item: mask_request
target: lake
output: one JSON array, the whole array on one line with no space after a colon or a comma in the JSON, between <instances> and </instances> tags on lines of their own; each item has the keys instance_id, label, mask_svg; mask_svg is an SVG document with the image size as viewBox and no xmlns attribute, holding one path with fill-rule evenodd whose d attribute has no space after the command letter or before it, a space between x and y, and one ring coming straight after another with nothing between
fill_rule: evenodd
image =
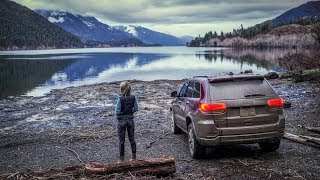
<instances>
[{"instance_id":1,"label":"lake","mask_svg":"<svg viewBox=\"0 0 320 180\"><path fill-rule=\"evenodd\" d=\"M11 96L23 95L32 96L41 96L49 92L53 89L59 89L72 86L79 86L88 84L126 80L141 80L148 81L160 79L179 79L190 78L197 75L213 75L218 73L229 72L239 73L239 72L250 69L255 73L262 74L272 71L280 72L282 70L279 66L278 59L289 53L293 53L295 49L242 49L222 48L176 47L132 47L128 48L106 48L72 49L36 50L14 51L0 51L0 98Z\"/></svg>"}]
</instances>

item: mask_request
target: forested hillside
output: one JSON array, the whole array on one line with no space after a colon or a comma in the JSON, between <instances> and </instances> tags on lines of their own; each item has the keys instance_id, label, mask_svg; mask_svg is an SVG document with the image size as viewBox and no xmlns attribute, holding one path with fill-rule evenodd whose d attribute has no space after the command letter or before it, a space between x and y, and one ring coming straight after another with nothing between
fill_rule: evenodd
<instances>
[{"instance_id":1,"label":"forested hillside","mask_svg":"<svg viewBox=\"0 0 320 180\"><path fill-rule=\"evenodd\" d=\"M267 28L262 31L249 29L237 30L232 33L227 33L225 36L222 32L219 36L215 31L214 33L210 32L206 33L204 37L198 37L188 43L187 45L193 47L230 47L313 47L317 42L315 35L318 28L319 24L302 25L298 24L292 24L288 25L284 25L279 27L267 29Z\"/></svg>"},{"instance_id":2,"label":"forested hillside","mask_svg":"<svg viewBox=\"0 0 320 180\"><path fill-rule=\"evenodd\" d=\"M274 19L263 22L250 27L245 28L241 24L239 28L235 28L232 32L221 32L211 31L207 33L202 37L197 37L189 42L188 42L187 46L216 46L239 47L310 47L314 46L317 40L314 37L320 23L320 1L311 1L287 11Z\"/></svg>"},{"instance_id":3,"label":"forested hillside","mask_svg":"<svg viewBox=\"0 0 320 180\"><path fill-rule=\"evenodd\" d=\"M58 48L67 48L82 47L83 45L79 38L65 31L61 28L51 23L40 15L31 10L24 6L18 4L14 2L7 0L0 0L0 22L1 26L0 31L0 50L28 49Z\"/></svg>"}]
</instances>

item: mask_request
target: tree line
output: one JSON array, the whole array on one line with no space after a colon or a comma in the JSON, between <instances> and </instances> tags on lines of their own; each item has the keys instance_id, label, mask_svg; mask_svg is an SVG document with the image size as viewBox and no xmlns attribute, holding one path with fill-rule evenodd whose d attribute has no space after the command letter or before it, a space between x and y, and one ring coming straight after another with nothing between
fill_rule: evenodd
<instances>
[{"instance_id":1,"label":"tree line","mask_svg":"<svg viewBox=\"0 0 320 180\"><path fill-rule=\"evenodd\" d=\"M3 49L15 47L21 48L25 47L27 48L50 47L60 48L73 47L80 47L84 45L79 38L65 31L61 28L51 23L47 20L38 14L31 10L26 7L9 0L0 0L0 22L1 26L0 31L0 49Z\"/></svg>"},{"instance_id":2,"label":"tree line","mask_svg":"<svg viewBox=\"0 0 320 180\"><path fill-rule=\"evenodd\" d=\"M305 26L307 25L319 23L320 21L320 17L312 17L307 19L299 18L295 19L287 23L282 23L275 26L273 26L273 24L271 20L256 25L251 27L245 28L244 28L242 24L241 24L239 28L235 28L232 32L225 32L221 31L218 35L218 31L211 31L207 32L202 38L200 35L194 39L190 41L189 46L194 47L200 46L200 44L204 44L209 40L215 38L217 38L222 41L227 38L239 37L248 39L253 37L259 34L265 34L270 32L274 28L290 24L297 24Z\"/></svg>"}]
</instances>

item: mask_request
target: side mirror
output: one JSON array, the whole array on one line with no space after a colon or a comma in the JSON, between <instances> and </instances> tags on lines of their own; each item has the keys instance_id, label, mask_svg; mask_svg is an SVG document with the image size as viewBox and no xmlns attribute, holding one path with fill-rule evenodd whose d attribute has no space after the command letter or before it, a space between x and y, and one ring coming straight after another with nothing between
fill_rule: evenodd
<instances>
[{"instance_id":1,"label":"side mirror","mask_svg":"<svg viewBox=\"0 0 320 180\"><path fill-rule=\"evenodd\" d=\"M172 93L171 91L171 97L177 97L177 91L173 91Z\"/></svg>"}]
</instances>

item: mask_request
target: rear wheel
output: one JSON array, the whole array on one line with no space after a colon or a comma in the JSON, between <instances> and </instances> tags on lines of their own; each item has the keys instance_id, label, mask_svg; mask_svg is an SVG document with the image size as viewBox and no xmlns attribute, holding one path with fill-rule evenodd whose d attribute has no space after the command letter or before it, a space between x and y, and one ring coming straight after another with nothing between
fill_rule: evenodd
<instances>
[{"instance_id":1,"label":"rear wheel","mask_svg":"<svg viewBox=\"0 0 320 180\"><path fill-rule=\"evenodd\" d=\"M277 150L278 149L280 144L280 139L279 141L278 139L273 141L267 142L263 142L259 143L260 148L264 151L268 152L272 152Z\"/></svg>"},{"instance_id":2,"label":"rear wheel","mask_svg":"<svg viewBox=\"0 0 320 180\"><path fill-rule=\"evenodd\" d=\"M188 127L188 138L189 150L191 154L192 157L196 159L201 157L201 156L205 154L205 149L206 151L205 147L201 146L195 136L193 131L192 124L191 122Z\"/></svg>"},{"instance_id":3,"label":"rear wheel","mask_svg":"<svg viewBox=\"0 0 320 180\"><path fill-rule=\"evenodd\" d=\"M173 134L181 134L182 132L182 130L176 125L175 120L174 114L172 111L172 118L171 116L172 120L172 130Z\"/></svg>"}]
</instances>

